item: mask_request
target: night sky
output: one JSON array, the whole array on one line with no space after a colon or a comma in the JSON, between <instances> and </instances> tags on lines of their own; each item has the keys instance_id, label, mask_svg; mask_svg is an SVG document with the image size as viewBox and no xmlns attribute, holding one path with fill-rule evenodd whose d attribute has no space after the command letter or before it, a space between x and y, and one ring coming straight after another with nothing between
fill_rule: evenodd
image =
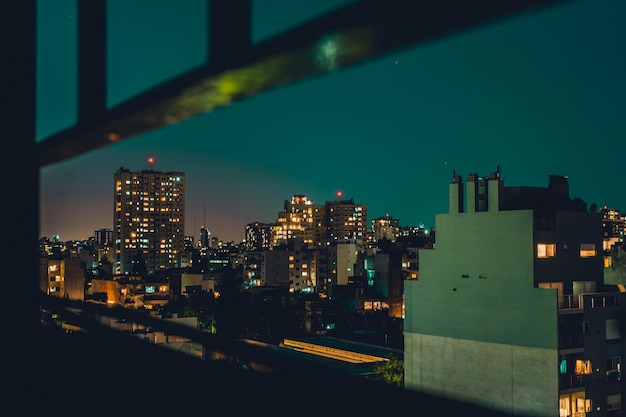
<instances>
[{"instance_id":1,"label":"night sky","mask_svg":"<svg viewBox=\"0 0 626 417\"><path fill-rule=\"evenodd\" d=\"M225 241L242 241L247 222L274 222L287 199L296 194L305 194L319 206L334 199L337 191L367 207L369 220L388 214L405 226L435 226L435 214L448 212L448 186L454 171L465 178L471 172L486 176L500 165L507 186L547 186L549 174L569 176L570 197L626 211L624 176L626 148L626 3L622 0L580 0L516 17L378 58L363 65L303 80L191 119L43 169L41 179L41 237L58 235L64 240L92 237L94 230L113 227L113 173L119 168L186 172L186 235L198 236L199 227L206 225L213 236ZM109 105L115 105L142 90L203 63L206 58L205 0L109 0ZM76 122L76 0L40 0L37 136L39 140ZM253 2L253 41L258 41L347 1L309 1L265 0ZM153 156L156 162L149 167L147 157Z\"/></svg>"}]
</instances>

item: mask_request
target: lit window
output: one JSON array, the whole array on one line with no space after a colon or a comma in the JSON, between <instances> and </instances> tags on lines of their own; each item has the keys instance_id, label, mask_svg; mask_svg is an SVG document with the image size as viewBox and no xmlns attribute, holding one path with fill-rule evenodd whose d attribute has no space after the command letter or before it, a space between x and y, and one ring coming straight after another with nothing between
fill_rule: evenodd
<instances>
[{"instance_id":1,"label":"lit window","mask_svg":"<svg viewBox=\"0 0 626 417\"><path fill-rule=\"evenodd\" d=\"M540 258L547 258L554 257L556 254L556 244L550 244L540 243L538 244L537 245L537 257Z\"/></svg>"},{"instance_id":2,"label":"lit window","mask_svg":"<svg viewBox=\"0 0 626 417\"><path fill-rule=\"evenodd\" d=\"M589 244L581 243L580 248L580 257L582 258L595 257L596 255L596 248L595 244Z\"/></svg>"},{"instance_id":3,"label":"lit window","mask_svg":"<svg viewBox=\"0 0 626 417\"><path fill-rule=\"evenodd\" d=\"M592 374L591 363L589 360L583 360L577 359L575 365L575 373L579 375L584 374Z\"/></svg>"}]
</instances>

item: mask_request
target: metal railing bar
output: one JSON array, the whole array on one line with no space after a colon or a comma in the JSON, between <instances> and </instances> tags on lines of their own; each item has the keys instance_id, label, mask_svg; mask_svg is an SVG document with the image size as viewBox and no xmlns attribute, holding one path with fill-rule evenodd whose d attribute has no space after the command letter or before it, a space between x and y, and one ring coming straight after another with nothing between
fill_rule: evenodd
<instances>
[{"instance_id":1,"label":"metal railing bar","mask_svg":"<svg viewBox=\"0 0 626 417\"><path fill-rule=\"evenodd\" d=\"M486 0L479 3L462 0L430 1L369 0L357 2L251 47L237 52L236 63L232 59L232 52L224 62L209 59L206 65L183 74L134 97L108 110L100 122L80 123L40 141L37 146L40 167L60 162L108 145L218 108L249 96L311 76L332 72L388 53L505 17L542 7L562 3L569 0L520 0L514 1ZM321 45L328 41L335 42L337 53L330 63L319 59ZM220 43L229 40L218 37L219 45L212 44L219 55L232 46ZM243 29L238 32L236 46L245 42L248 33ZM100 77L100 73L92 69L93 73ZM87 64L79 63L81 69ZM95 39L103 35L93 35Z\"/></svg>"}]
</instances>

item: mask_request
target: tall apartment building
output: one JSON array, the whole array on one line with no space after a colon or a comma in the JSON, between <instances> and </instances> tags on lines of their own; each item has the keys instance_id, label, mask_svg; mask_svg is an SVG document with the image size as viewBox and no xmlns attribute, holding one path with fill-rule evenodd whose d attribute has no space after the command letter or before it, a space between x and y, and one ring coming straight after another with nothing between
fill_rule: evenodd
<instances>
[{"instance_id":1,"label":"tall apartment building","mask_svg":"<svg viewBox=\"0 0 626 417\"><path fill-rule=\"evenodd\" d=\"M94 231L94 239L97 244L104 246L111 246L113 243L113 230L109 229L100 229Z\"/></svg>"},{"instance_id":2,"label":"tall apartment building","mask_svg":"<svg viewBox=\"0 0 626 417\"><path fill-rule=\"evenodd\" d=\"M324 206L317 206L314 213L315 233L314 241L318 245L330 245L340 243L353 243L359 248L364 247L367 241L368 228L367 225L367 207L364 205L356 204L353 199L343 200L338 198L334 201L327 201Z\"/></svg>"},{"instance_id":3,"label":"tall apartment building","mask_svg":"<svg viewBox=\"0 0 626 417\"><path fill-rule=\"evenodd\" d=\"M126 274L132 272L132 263L134 259L143 259L149 272L176 266L180 261L180 255L184 249L185 203L185 174L181 172L160 172L152 170L133 172L127 169L121 168L114 173L114 219L115 263L114 270L116 274Z\"/></svg>"},{"instance_id":4,"label":"tall apartment building","mask_svg":"<svg viewBox=\"0 0 626 417\"><path fill-rule=\"evenodd\" d=\"M284 205L284 210L278 213L278 218L272 229L272 246L287 244L290 239L301 239L305 245L313 244L313 220L314 202L308 199L306 195L293 195L291 200L285 200Z\"/></svg>"},{"instance_id":5,"label":"tall apartment building","mask_svg":"<svg viewBox=\"0 0 626 417\"><path fill-rule=\"evenodd\" d=\"M246 251L258 251L268 249L272 246L272 231L273 225L268 223L255 222L253 223L248 223L245 227L245 240L244 247Z\"/></svg>"},{"instance_id":6,"label":"tall apartment building","mask_svg":"<svg viewBox=\"0 0 626 417\"><path fill-rule=\"evenodd\" d=\"M551 416L623 416L621 403L626 393L620 367L625 353L626 293L618 291L618 286L604 284L602 219L600 213L588 211L583 200L569 198L568 177L550 176L549 187L505 187L499 169L488 177L468 175L465 199L462 178L455 174L449 188L449 213L436 216L437 238L435 249L420 250L420 279L405 281L405 311L404 334L405 388L463 400L516 415Z\"/></svg>"}]
</instances>

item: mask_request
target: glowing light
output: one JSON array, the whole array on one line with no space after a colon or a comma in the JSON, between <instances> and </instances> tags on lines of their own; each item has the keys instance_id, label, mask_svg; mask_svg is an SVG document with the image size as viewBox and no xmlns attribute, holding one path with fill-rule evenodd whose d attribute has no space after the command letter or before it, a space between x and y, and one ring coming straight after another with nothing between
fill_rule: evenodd
<instances>
[{"instance_id":1,"label":"glowing light","mask_svg":"<svg viewBox=\"0 0 626 417\"><path fill-rule=\"evenodd\" d=\"M153 164L155 160L154 159L153 157L149 157L148 156L147 161L149 164Z\"/></svg>"},{"instance_id":2,"label":"glowing light","mask_svg":"<svg viewBox=\"0 0 626 417\"><path fill-rule=\"evenodd\" d=\"M336 197L341 197L343 196L343 192L341 191L337 191L336 195L338 196Z\"/></svg>"},{"instance_id":3,"label":"glowing light","mask_svg":"<svg viewBox=\"0 0 626 417\"><path fill-rule=\"evenodd\" d=\"M326 37L318 46L318 61L322 67L329 71L337 70L337 66L338 51L339 49L336 37Z\"/></svg>"}]
</instances>

